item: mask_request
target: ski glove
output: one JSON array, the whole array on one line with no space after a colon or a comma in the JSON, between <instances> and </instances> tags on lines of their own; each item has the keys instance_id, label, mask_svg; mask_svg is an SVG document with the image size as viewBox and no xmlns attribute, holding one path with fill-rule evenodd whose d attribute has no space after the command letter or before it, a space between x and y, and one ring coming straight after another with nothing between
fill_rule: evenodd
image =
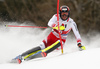
<instances>
[{"instance_id":1,"label":"ski glove","mask_svg":"<svg viewBox=\"0 0 100 69\"><path fill-rule=\"evenodd\" d=\"M65 27L64 26L60 26L60 30L65 30ZM58 26L56 27L51 27L54 29L58 30Z\"/></svg>"},{"instance_id":2,"label":"ski glove","mask_svg":"<svg viewBox=\"0 0 100 69\"><path fill-rule=\"evenodd\" d=\"M86 50L85 46L82 46L81 43L76 44L78 45L80 51L85 50Z\"/></svg>"}]
</instances>

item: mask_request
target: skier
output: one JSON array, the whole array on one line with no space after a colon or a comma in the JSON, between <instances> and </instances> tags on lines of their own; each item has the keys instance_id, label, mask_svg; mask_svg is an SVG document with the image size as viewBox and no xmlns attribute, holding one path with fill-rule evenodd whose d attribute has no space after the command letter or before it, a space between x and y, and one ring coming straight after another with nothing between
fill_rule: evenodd
<instances>
[{"instance_id":1,"label":"skier","mask_svg":"<svg viewBox=\"0 0 100 69\"><path fill-rule=\"evenodd\" d=\"M60 49L61 43L60 45L60 41L58 29L57 18L57 14L54 14L52 18L49 20L48 25L48 26L52 28L52 30L50 34L48 35L46 39L44 39L40 45L32 49L25 52L13 59L13 61L20 63L21 63L23 59L25 60L29 58L30 58L30 56L36 53L41 50L45 49L46 48L49 48L47 49L44 53L43 51L42 54L45 58L47 55L47 54L56 49ZM64 45L68 34L71 30L72 29L76 38L78 47L80 50L85 50L85 46L82 46L81 41L81 37L78 31L76 23L74 22L72 18L68 17L70 16L70 11L69 7L64 5L65 6L61 6L59 12L59 16L60 14L59 19L60 30L62 43ZM50 48L47 47L49 47L50 45L51 47ZM51 45L52 45L54 46L52 46Z\"/></svg>"}]
</instances>

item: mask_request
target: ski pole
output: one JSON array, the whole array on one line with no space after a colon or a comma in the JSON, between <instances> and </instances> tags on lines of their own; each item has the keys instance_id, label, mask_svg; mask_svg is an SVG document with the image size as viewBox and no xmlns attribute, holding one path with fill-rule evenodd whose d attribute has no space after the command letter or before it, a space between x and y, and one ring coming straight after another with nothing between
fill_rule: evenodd
<instances>
[{"instance_id":1,"label":"ski pole","mask_svg":"<svg viewBox=\"0 0 100 69\"><path fill-rule=\"evenodd\" d=\"M22 27L33 28L46 28L48 27L44 27L36 26L24 26L12 25L5 25L5 27Z\"/></svg>"}]
</instances>

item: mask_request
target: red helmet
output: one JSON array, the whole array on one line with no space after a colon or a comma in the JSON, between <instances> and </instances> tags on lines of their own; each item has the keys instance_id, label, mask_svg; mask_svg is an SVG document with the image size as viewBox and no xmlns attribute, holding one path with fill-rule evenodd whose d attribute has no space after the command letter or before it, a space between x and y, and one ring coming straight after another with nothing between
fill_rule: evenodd
<instances>
[{"instance_id":1,"label":"red helmet","mask_svg":"<svg viewBox=\"0 0 100 69\"><path fill-rule=\"evenodd\" d=\"M68 19L70 14L70 10L69 7L64 5L65 6L61 6L59 12L60 16L62 20L67 20ZM68 12L68 15L65 15L68 17L66 19L62 19L61 14L63 12Z\"/></svg>"}]
</instances>

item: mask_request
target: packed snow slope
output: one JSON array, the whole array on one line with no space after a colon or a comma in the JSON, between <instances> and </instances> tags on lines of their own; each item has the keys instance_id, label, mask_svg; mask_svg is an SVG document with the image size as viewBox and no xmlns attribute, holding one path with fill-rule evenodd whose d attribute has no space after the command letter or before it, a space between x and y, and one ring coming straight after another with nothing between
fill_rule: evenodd
<instances>
[{"instance_id":1,"label":"packed snow slope","mask_svg":"<svg viewBox=\"0 0 100 69\"><path fill-rule=\"evenodd\" d=\"M80 51L72 53L68 54L69 53L64 53L63 55L59 55L51 57L42 58L40 59L27 61L22 63L23 64L9 64L11 63L1 64L0 67L2 69L100 69L100 54L99 56L100 52L100 48L96 49L94 49L78 52Z\"/></svg>"},{"instance_id":2,"label":"packed snow slope","mask_svg":"<svg viewBox=\"0 0 100 69\"><path fill-rule=\"evenodd\" d=\"M84 51L79 51L77 45L75 38L75 37L69 35L67 39L66 44L64 46L64 54L61 54L61 50L56 50L49 54L48 55L47 57L43 58L39 58L28 61L25 61L20 64L13 64L8 62L11 60L11 59L27 50L32 48L38 46L44 38L46 38L49 33L50 33L51 29L49 28L48 28L44 30L39 29L35 28L24 28L6 27L3 25L1 25L0 28L0 69L41 69L39 68L48 69L92 69L100 69L100 47L99 43L100 39L100 34L98 34L94 36L82 36L82 44L84 44L86 48L86 50ZM15 22L13 25L20 25ZM23 23L25 24L21 24L21 26L26 25L28 24ZM8 24L12 25L10 23L6 23L4 24Z\"/></svg>"}]
</instances>

